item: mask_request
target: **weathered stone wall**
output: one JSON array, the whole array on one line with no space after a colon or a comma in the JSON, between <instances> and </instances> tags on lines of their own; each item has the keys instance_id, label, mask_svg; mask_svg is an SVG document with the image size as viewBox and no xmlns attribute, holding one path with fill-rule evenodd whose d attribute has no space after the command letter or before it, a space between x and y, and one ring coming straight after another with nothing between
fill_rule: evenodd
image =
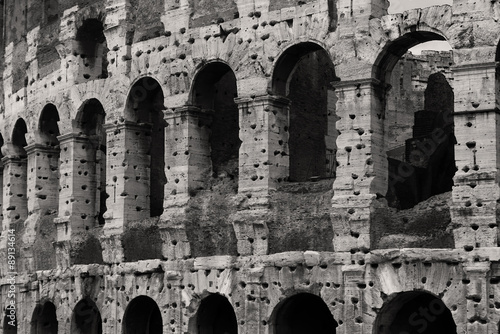
<instances>
[{"instance_id":1,"label":"weathered stone wall","mask_svg":"<svg viewBox=\"0 0 500 334\"><path fill-rule=\"evenodd\" d=\"M4 1L6 31L4 44L0 130L3 139L2 230L0 237L0 302L5 313L12 285L17 291L16 300L19 334L45 324L61 333L82 331L81 305L89 305L94 332L119 333L146 322L130 314L151 315L151 328L180 333L203 332L209 310L223 310L226 323L213 325L217 328L242 333L285 334L292 324L303 321L297 299L324 317L313 320L336 328L336 333L386 333L391 326L406 332L411 321L395 320L395 315L412 313L411 299L449 316L443 321L458 333L497 333L500 316L497 303L500 259L497 218L499 152L496 62L500 33L497 1L455 1L454 6L436 6L387 16L387 0L354 1L145 1L113 0L24 2ZM402 107L418 108L422 93L410 94L408 77L414 71L396 64L412 45L435 39L447 39L453 49L453 59L432 60L416 72L448 66L444 75L453 88L457 171L452 192L430 199L409 211L390 210L384 197L392 180L409 178L404 169L389 173L387 152L408 135L410 116L394 117ZM307 136L324 152L314 160L318 170L304 176L300 184L288 181L295 159L308 154L295 151L294 142L300 134ZM48 151L40 122L43 109L50 104L58 111L57 132L48 135L57 144ZM232 116L213 128L218 119L196 97L196 92L211 92L218 90L215 106L230 110ZM8 264L9 230L13 230L17 258L15 284L11 284ZM407 95L397 101L388 94L392 76L402 81ZM87 45L78 40L80 29L90 22L88 33L96 38ZM326 170L325 153L336 151L335 174ZM226 85L203 80L203 69L209 70L208 78L232 77ZM15 333L2 315L0 333ZM236 149L219 153L226 144L233 144Z\"/></svg>"}]
</instances>

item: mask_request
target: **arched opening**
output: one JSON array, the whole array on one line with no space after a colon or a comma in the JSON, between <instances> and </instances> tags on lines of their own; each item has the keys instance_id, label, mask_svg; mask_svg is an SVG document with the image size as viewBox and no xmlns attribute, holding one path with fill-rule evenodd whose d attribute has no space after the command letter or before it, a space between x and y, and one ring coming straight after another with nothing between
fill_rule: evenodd
<instances>
[{"instance_id":1,"label":"arched opening","mask_svg":"<svg viewBox=\"0 0 500 334\"><path fill-rule=\"evenodd\" d=\"M220 62L213 62L205 66L197 75L194 81L191 96L192 104L204 111L212 114L210 141L212 168L213 177L227 176L232 179L237 180L239 167L238 163L239 151L241 145L241 141L239 137L239 112L238 107L234 100L237 96L237 84L235 74L229 66Z\"/></svg>"},{"instance_id":2,"label":"arched opening","mask_svg":"<svg viewBox=\"0 0 500 334\"><path fill-rule=\"evenodd\" d=\"M6 309L5 314L5 316L3 322L3 333L6 334L17 334L17 316L14 308L11 312L11 310Z\"/></svg>"},{"instance_id":3,"label":"arched opening","mask_svg":"<svg viewBox=\"0 0 500 334\"><path fill-rule=\"evenodd\" d=\"M143 205L148 207L150 213L150 217L159 217L163 212L163 205L165 193L165 185L167 181L165 173L165 128L166 124L164 118L164 97L162 89L159 83L154 78L146 77L137 81L132 88L128 97L126 110L130 119L135 123L140 126L142 131L136 132L139 150L142 155L148 157L149 164L136 169L138 174L142 169L145 174L149 169L149 175L138 176L140 182L145 182L149 190L148 194L138 194L139 196L146 195L146 200L142 199L145 203L137 202L137 211L142 210Z\"/></svg>"},{"instance_id":4,"label":"arched opening","mask_svg":"<svg viewBox=\"0 0 500 334\"><path fill-rule=\"evenodd\" d=\"M456 326L451 313L442 300L429 293L420 291L413 291L411 292L403 292L398 294L384 305L380 311L375 322L374 330L376 334L405 333L412 334L429 334L433 333L448 334L457 334Z\"/></svg>"},{"instance_id":5,"label":"arched opening","mask_svg":"<svg viewBox=\"0 0 500 334\"><path fill-rule=\"evenodd\" d=\"M28 161L30 169L35 169L34 173L32 172L30 176L31 181L28 185L30 192L34 193L37 200L44 203L42 206L41 202L39 206L45 209L58 210L59 166L60 150L58 137L60 134L58 123L60 121L57 109L53 104L47 104L42 111L39 122L39 137L37 145L34 147L35 153L34 161Z\"/></svg>"},{"instance_id":6,"label":"arched opening","mask_svg":"<svg viewBox=\"0 0 500 334\"><path fill-rule=\"evenodd\" d=\"M26 137L25 137L27 133L27 128L26 124L24 120L20 118L16 122L13 130L12 137L12 144L13 144L16 151L14 152L20 157L25 158L26 156L26 152L25 148L27 145Z\"/></svg>"},{"instance_id":7,"label":"arched opening","mask_svg":"<svg viewBox=\"0 0 500 334\"><path fill-rule=\"evenodd\" d=\"M25 121L21 118L16 121L12 134L12 146L7 160L4 160L5 165L4 169L4 177L9 178L3 182L9 186L6 190L8 203L3 203L7 206L6 211L11 222L14 222L21 219L26 219L28 215L27 200L27 154L26 150L27 142L26 140L27 128ZM7 173L5 167L9 168Z\"/></svg>"},{"instance_id":8,"label":"arched opening","mask_svg":"<svg viewBox=\"0 0 500 334\"><path fill-rule=\"evenodd\" d=\"M336 97L329 83L337 80L333 64L327 52L317 44L311 43L301 43L288 48L277 62L273 75L272 88L274 94L287 97L290 101L289 116L289 138L288 142L289 154L289 181L307 181L313 179L330 178L335 176L336 162L335 157L337 132L335 128L336 117L335 110Z\"/></svg>"},{"instance_id":9,"label":"arched opening","mask_svg":"<svg viewBox=\"0 0 500 334\"><path fill-rule=\"evenodd\" d=\"M58 330L58 324L56 312L56 308L54 304L50 302L46 302L42 305L37 305L35 309L32 317L31 326L31 334L57 334Z\"/></svg>"},{"instance_id":10,"label":"arched opening","mask_svg":"<svg viewBox=\"0 0 500 334\"><path fill-rule=\"evenodd\" d=\"M60 134L58 124L59 120L60 121L57 109L53 104L47 104L42 111L40 118L39 127L40 133L42 137L42 144L51 147L56 147L60 144L57 138Z\"/></svg>"},{"instance_id":11,"label":"arched opening","mask_svg":"<svg viewBox=\"0 0 500 334\"><path fill-rule=\"evenodd\" d=\"M318 296L307 293L300 293L286 299L277 306L272 325L272 334L307 334L311 333L322 334L334 334L338 325L325 302Z\"/></svg>"},{"instance_id":12,"label":"arched opening","mask_svg":"<svg viewBox=\"0 0 500 334\"><path fill-rule=\"evenodd\" d=\"M414 32L409 33L389 44L378 58L374 70L375 77L380 80L385 89L381 90L381 114L384 120L386 149L388 160L389 183L386 197L390 206L399 209L409 209L433 196L451 191L456 170L454 152L455 139L453 118L454 102L453 90L448 82L451 78L451 69L453 58L451 51L424 51L420 54L413 54L407 50L416 45L432 40L444 40L443 36L430 32Z\"/></svg>"},{"instance_id":13,"label":"arched opening","mask_svg":"<svg viewBox=\"0 0 500 334\"><path fill-rule=\"evenodd\" d=\"M123 323L123 334L159 334L163 333L163 324L160 309L154 300L146 296L140 296L133 299L128 306L125 312Z\"/></svg>"},{"instance_id":14,"label":"arched opening","mask_svg":"<svg viewBox=\"0 0 500 334\"><path fill-rule=\"evenodd\" d=\"M84 21L77 31L76 37L77 45L75 52L75 56L79 56L80 62L80 72L77 81L81 81L89 79L108 78L108 72L107 68L108 64L107 56L108 50L106 39L104 33L104 26L100 19L91 18Z\"/></svg>"},{"instance_id":15,"label":"arched opening","mask_svg":"<svg viewBox=\"0 0 500 334\"><path fill-rule=\"evenodd\" d=\"M229 301L223 296L219 294L212 294L202 300L196 316L196 329L192 332L199 334L238 334L238 328L236 316L233 308Z\"/></svg>"},{"instance_id":16,"label":"arched opening","mask_svg":"<svg viewBox=\"0 0 500 334\"><path fill-rule=\"evenodd\" d=\"M82 184L82 188L85 192L85 204L88 208L81 214L87 214L86 219L90 228L93 225L102 225L105 223L103 214L107 211L106 200L108 196L106 192L106 155L107 151L106 146L106 133L104 129L105 112L101 103L96 99L90 99L84 103L76 118L76 129L82 137L82 145L75 146L74 159L80 163L75 179L79 179Z\"/></svg>"},{"instance_id":17,"label":"arched opening","mask_svg":"<svg viewBox=\"0 0 500 334\"><path fill-rule=\"evenodd\" d=\"M93 301L87 299L83 299L75 306L72 317L71 333L78 334L102 334L102 321L101 316L99 310Z\"/></svg>"}]
</instances>

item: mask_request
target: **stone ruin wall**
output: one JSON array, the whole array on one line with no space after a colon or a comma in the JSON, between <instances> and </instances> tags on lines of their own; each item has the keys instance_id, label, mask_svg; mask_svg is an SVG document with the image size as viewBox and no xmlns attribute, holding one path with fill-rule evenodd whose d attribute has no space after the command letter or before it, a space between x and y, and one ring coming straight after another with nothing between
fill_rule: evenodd
<instances>
[{"instance_id":1,"label":"stone ruin wall","mask_svg":"<svg viewBox=\"0 0 500 334\"><path fill-rule=\"evenodd\" d=\"M211 325L205 306L223 310L217 330L226 330L226 323L235 324L239 333L288 333L291 320L300 328L324 329L316 323L324 310L333 318L337 333L387 333L411 298L429 298L446 308L459 333L497 333L500 320L500 259L497 218L499 150L496 61L497 57L499 8L497 1L454 1L453 6L436 6L387 16L388 1L307 0L303 1L131 1L125 0L89 1L3 1L3 32L0 130L2 142L2 219L0 280L2 305L8 306L8 230L16 231L18 331L0 321L2 333L110 333L135 332L145 316L153 318L150 328L176 333L204 333ZM442 72L453 91L454 154L456 167L453 189L407 211L389 207L385 197L390 186L405 179L405 170L389 174L387 152L409 136L412 112L422 108L424 83L407 93L407 101L395 101L401 76L397 63L412 45L434 39L446 39L452 47L453 63L416 72ZM294 313L294 299L310 304L313 314ZM93 310L82 319L82 304Z\"/></svg>"}]
</instances>

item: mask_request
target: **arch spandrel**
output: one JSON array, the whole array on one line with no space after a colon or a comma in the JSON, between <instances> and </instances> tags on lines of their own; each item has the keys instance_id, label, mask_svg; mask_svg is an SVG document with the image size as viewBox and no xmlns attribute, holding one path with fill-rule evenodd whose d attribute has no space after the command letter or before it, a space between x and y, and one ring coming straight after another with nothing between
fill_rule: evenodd
<instances>
[{"instance_id":1,"label":"arch spandrel","mask_svg":"<svg viewBox=\"0 0 500 334\"><path fill-rule=\"evenodd\" d=\"M60 116L60 120L59 125L61 134L72 133L74 125L73 121L76 117L82 106L87 101L94 99L98 100L106 111L105 124L110 124L115 120L123 116L125 105L127 91L130 89L129 85L130 79L121 76L117 78L113 77L105 80L93 81L74 86L70 89L63 96L53 103L58 109Z\"/></svg>"}]
</instances>

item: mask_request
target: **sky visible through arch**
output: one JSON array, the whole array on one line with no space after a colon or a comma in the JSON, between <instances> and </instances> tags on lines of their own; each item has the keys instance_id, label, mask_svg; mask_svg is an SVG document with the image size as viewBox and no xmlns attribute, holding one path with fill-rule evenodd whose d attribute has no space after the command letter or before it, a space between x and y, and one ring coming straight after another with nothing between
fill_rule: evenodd
<instances>
[{"instance_id":1,"label":"sky visible through arch","mask_svg":"<svg viewBox=\"0 0 500 334\"><path fill-rule=\"evenodd\" d=\"M422 8L437 5L446 5L444 4L452 5L453 0L417 0L419 1L411 0L390 0L390 6L388 10L390 14L403 12L403 11L415 8ZM451 50L450 45L445 41L430 41L432 42L423 43L416 46L409 50L414 54L420 54L422 50Z\"/></svg>"}]
</instances>

